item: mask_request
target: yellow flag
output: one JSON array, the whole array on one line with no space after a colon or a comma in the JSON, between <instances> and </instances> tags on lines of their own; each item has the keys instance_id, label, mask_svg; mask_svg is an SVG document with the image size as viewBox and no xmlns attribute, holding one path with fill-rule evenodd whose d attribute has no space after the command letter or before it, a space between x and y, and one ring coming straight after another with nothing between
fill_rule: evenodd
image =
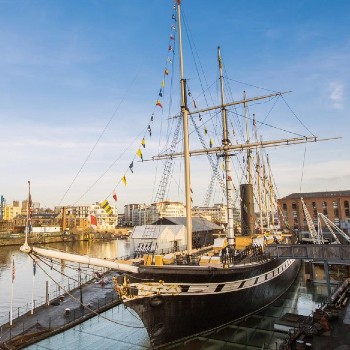
<instances>
[{"instance_id":1,"label":"yellow flag","mask_svg":"<svg viewBox=\"0 0 350 350\"><path fill-rule=\"evenodd\" d=\"M143 158L142 153L140 147L136 153L139 158L143 161Z\"/></svg>"},{"instance_id":2,"label":"yellow flag","mask_svg":"<svg viewBox=\"0 0 350 350\"><path fill-rule=\"evenodd\" d=\"M141 144L143 147L144 149L145 147L145 139L143 138L141 142Z\"/></svg>"},{"instance_id":3,"label":"yellow flag","mask_svg":"<svg viewBox=\"0 0 350 350\"><path fill-rule=\"evenodd\" d=\"M125 174L122 178L123 179L121 179L125 186L127 185L127 182Z\"/></svg>"},{"instance_id":4,"label":"yellow flag","mask_svg":"<svg viewBox=\"0 0 350 350\"><path fill-rule=\"evenodd\" d=\"M163 88L165 85L165 83L163 79L161 85Z\"/></svg>"}]
</instances>

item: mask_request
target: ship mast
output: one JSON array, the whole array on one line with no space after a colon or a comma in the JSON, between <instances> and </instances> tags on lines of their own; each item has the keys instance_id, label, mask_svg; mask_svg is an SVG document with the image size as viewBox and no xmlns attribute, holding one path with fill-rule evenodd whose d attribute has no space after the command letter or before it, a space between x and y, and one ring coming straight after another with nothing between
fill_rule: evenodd
<instances>
[{"instance_id":1,"label":"ship mast","mask_svg":"<svg viewBox=\"0 0 350 350\"><path fill-rule=\"evenodd\" d=\"M231 164L229 148L228 147L230 143L228 135L227 120L225 103L224 84L223 80L222 63L220 48L218 46L218 58L220 77L221 102L222 108L221 107L222 114L223 134L223 138L222 142L224 150L224 155L226 178L226 189L227 211L228 218L227 231L227 235L228 243L230 247L235 247L234 223L233 214L232 178L231 173Z\"/></svg>"},{"instance_id":2,"label":"ship mast","mask_svg":"<svg viewBox=\"0 0 350 350\"><path fill-rule=\"evenodd\" d=\"M263 208L262 203L261 174L261 168L259 152L258 148L257 146L255 150L256 158L256 169L257 175L258 195L259 215L259 222L260 232L262 235L263 231ZM258 141L256 124L255 114L253 114L253 122L255 137L255 141Z\"/></svg>"},{"instance_id":3,"label":"ship mast","mask_svg":"<svg viewBox=\"0 0 350 350\"><path fill-rule=\"evenodd\" d=\"M183 121L184 147L183 151L184 159L185 183L186 209L186 218L187 240L187 249L189 256L192 252L192 226L191 203L190 171L189 139L188 124L188 113L186 93L186 81L184 77L183 53L182 46L181 14L181 1L177 0L177 24L178 28L179 48L180 74L181 98L181 113Z\"/></svg>"}]
</instances>

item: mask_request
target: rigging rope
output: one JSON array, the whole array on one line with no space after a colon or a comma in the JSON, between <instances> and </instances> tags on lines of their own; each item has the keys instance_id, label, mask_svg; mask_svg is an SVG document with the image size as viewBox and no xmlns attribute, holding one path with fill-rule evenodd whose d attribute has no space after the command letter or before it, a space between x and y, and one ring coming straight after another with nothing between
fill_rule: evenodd
<instances>
[{"instance_id":1,"label":"rigging rope","mask_svg":"<svg viewBox=\"0 0 350 350\"><path fill-rule=\"evenodd\" d=\"M299 192L301 193L302 184L303 180L304 168L306 156L306 143L305 145L303 159L302 170L300 184Z\"/></svg>"},{"instance_id":2,"label":"rigging rope","mask_svg":"<svg viewBox=\"0 0 350 350\"><path fill-rule=\"evenodd\" d=\"M111 123L125 99L134 83L141 69L141 66L139 69L132 80L129 86L126 90L122 98L117 106L97 139L95 143L88 154L83 163L76 174L59 202L58 206L60 206L62 202L73 185L81 172L90 158L95 149Z\"/></svg>"}]
</instances>

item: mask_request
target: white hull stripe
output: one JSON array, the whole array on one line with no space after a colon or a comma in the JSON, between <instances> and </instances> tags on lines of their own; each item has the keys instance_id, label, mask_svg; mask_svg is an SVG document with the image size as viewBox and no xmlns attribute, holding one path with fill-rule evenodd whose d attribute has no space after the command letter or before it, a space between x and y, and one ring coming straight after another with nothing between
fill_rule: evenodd
<instances>
[{"instance_id":1,"label":"white hull stripe","mask_svg":"<svg viewBox=\"0 0 350 350\"><path fill-rule=\"evenodd\" d=\"M270 271L263 274L246 279L233 281L234 282L214 283L207 283L203 284L199 283L193 284L186 283L182 284L168 283L132 283L130 286L138 290L138 295L130 298L151 296L156 294L167 295L198 295L224 293L246 289L257 286L261 284L266 283L279 276L291 266L295 260L293 259L287 259L282 264ZM127 296L125 299L129 299Z\"/></svg>"}]
</instances>

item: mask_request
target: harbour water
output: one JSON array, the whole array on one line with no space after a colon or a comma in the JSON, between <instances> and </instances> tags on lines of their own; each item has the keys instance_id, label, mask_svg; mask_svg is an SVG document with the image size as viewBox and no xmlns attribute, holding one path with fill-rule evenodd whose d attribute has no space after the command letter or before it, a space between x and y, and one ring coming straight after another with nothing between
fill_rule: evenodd
<instances>
[{"instance_id":1,"label":"harbour water","mask_svg":"<svg viewBox=\"0 0 350 350\"><path fill-rule=\"evenodd\" d=\"M327 287L323 284L314 284L306 281L302 271L291 289L282 298L265 310L239 323L233 324L176 346L172 349L263 349L274 349L285 340L285 334L274 331L274 322L285 313L290 312L307 316L324 301L327 295ZM68 330L30 346L27 349L146 349L151 348L147 333L138 317L130 310L121 305L104 313L101 317L97 316ZM9 310L11 283L11 261L15 258L16 270L16 276L14 286L14 310L19 307L30 303L32 287L32 263L29 257L21 253L17 248L0 248L1 273L0 278L0 305L1 315L5 321ZM128 241L113 241L103 242L83 242L54 244L54 248L70 252L108 258L125 255L128 250ZM38 268L35 278L35 293L36 299L45 297L45 286L48 276ZM59 272L50 266L46 266L47 273L57 279L61 278ZM76 265L71 269L66 265L64 271L67 276L76 274ZM322 270L316 270L317 277L322 280ZM73 279L65 278L61 283L72 283ZM51 293L55 290L56 286L52 282ZM208 304L208 317L210 317L210 308ZM85 272L91 273L91 269Z\"/></svg>"}]
</instances>

